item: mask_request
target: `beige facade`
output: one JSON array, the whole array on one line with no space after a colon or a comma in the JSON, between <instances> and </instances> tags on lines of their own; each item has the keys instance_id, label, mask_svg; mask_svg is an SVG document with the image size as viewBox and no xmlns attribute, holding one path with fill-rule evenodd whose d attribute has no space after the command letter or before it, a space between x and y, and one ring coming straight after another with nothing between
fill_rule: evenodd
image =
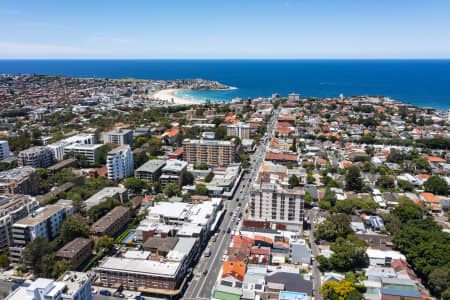
<instances>
[{"instance_id":1,"label":"beige facade","mask_svg":"<svg viewBox=\"0 0 450 300\"><path fill-rule=\"evenodd\" d=\"M204 164L222 166L226 166L231 164L235 162L236 150L236 144L234 139L227 141L205 140L195 140L185 139L183 143L184 155L184 160L188 162L194 164Z\"/></svg>"}]
</instances>

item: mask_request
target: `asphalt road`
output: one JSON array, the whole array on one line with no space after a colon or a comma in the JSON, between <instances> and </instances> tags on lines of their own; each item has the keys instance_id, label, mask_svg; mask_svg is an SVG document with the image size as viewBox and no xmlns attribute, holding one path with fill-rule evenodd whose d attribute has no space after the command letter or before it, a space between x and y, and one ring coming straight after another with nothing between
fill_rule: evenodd
<instances>
[{"instance_id":1,"label":"asphalt road","mask_svg":"<svg viewBox=\"0 0 450 300\"><path fill-rule=\"evenodd\" d=\"M317 260L314 260L313 264L312 273L313 289L314 295L314 299L317 300L322 300L323 298L319 291L320 291L321 283L321 274L319 269L318 266ZM312 253L316 259L319 254L320 254L313 235L314 231L315 223L317 222L318 218L318 214L313 212L314 211L310 211L310 221L311 225L310 238Z\"/></svg>"},{"instance_id":2,"label":"asphalt road","mask_svg":"<svg viewBox=\"0 0 450 300\"><path fill-rule=\"evenodd\" d=\"M202 257L197 265L194 269L194 277L189 283L184 295L183 299L188 300L199 299L210 299L214 287L220 272L222 265L222 257L232 241L231 234L226 233L228 228L233 230L237 221L232 222L232 217L228 213L237 211L238 216L240 212L244 215L248 200L247 196L253 183L256 178L260 165L264 160L267 145L273 136L275 125L279 110L277 110L268 124L267 132L267 136L263 137L266 140L257 149L251 157L251 161L250 172L245 174L238 187L232 200L226 202L227 209L226 213L219 228L220 232L216 242L209 242L208 246L211 250L211 257ZM240 200L241 207L239 207L237 200ZM206 275L202 275L205 270L207 271Z\"/></svg>"}]
</instances>

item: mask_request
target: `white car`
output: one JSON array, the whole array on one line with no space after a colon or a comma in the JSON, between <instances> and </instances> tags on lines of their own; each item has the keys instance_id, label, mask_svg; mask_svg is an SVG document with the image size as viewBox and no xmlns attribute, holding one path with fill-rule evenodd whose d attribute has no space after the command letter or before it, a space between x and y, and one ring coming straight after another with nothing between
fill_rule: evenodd
<instances>
[{"instance_id":1,"label":"white car","mask_svg":"<svg viewBox=\"0 0 450 300\"><path fill-rule=\"evenodd\" d=\"M92 288L92 294L96 294L97 292L98 291L94 288Z\"/></svg>"}]
</instances>

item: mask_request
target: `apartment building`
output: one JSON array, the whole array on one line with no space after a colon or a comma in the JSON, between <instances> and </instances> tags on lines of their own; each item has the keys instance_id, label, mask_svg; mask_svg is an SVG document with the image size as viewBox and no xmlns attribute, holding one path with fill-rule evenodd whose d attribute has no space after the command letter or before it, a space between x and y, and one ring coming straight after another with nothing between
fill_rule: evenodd
<instances>
[{"instance_id":1,"label":"apartment building","mask_svg":"<svg viewBox=\"0 0 450 300\"><path fill-rule=\"evenodd\" d=\"M23 249L25 248L28 243L39 237L49 239L47 240L52 240L58 236L60 232L61 226L65 218L70 215L73 215L73 208L59 205L47 205L49 206L39 208L28 216L14 223L12 227L13 246L10 247L10 257L12 262L16 263L20 261Z\"/></svg>"},{"instance_id":2,"label":"apartment building","mask_svg":"<svg viewBox=\"0 0 450 300\"><path fill-rule=\"evenodd\" d=\"M114 149L108 153L107 158L107 175L109 180L117 181L132 176L133 172L134 163L133 162L133 154L129 145L123 145Z\"/></svg>"},{"instance_id":3,"label":"apartment building","mask_svg":"<svg viewBox=\"0 0 450 300\"><path fill-rule=\"evenodd\" d=\"M113 287L121 284L129 290L136 290L143 291L154 294L164 294L167 296L174 296L181 292L180 287L185 279L184 274L181 270L182 264L176 260L176 262L161 260L154 260L132 259L113 257L109 257L97 268L100 273L100 276L98 284L105 287Z\"/></svg>"},{"instance_id":4,"label":"apartment building","mask_svg":"<svg viewBox=\"0 0 450 300\"><path fill-rule=\"evenodd\" d=\"M133 143L133 131L128 129L116 128L115 130L103 133L102 138L104 143L110 143L120 145L129 145Z\"/></svg>"},{"instance_id":5,"label":"apartment building","mask_svg":"<svg viewBox=\"0 0 450 300\"><path fill-rule=\"evenodd\" d=\"M88 273L68 271L62 275L60 280L55 281L54 279L39 278L27 285L21 286L14 290L5 300L93 300L91 281L92 281L92 275Z\"/></svg>"},{"instance_id":6,"label":"apartment building","mask_svg":"<svg viewBox=\"0 0 450 300\"><path fill-rule=\"evenodd\" d=\"M0 160L4 160L8 158L9 158L10 154L9 144L8 141L3 140L1 141L0 142Z\"/></svg>"},{"instance_id":7,"label":"apartment building","mask_svg":"<svg viewBox=\"0 0 450 300\"><path fill-rule=\"evenodd\" d=\"M253 220L274 222L277 223L286 223L299 225L303 224L304 216L304 191L295 189L286 189L277 183L267 183L255 183L252 187L250 194L250 198L249 209L250 207L249 219Z\"/></svg>"},{"instance_id":8,"label":"apartment building","mask_svg":"<svg viewBox=\"0 0 450 300\"><path fill-rule=\"evenodd\" d=\"M33 198L29 196L25 195L0 195L0 254L6 254L9 252L9 248L12 244L12 225L19 220L28 216L29 213L33 211L39 207L39 203Z\"/></svg>"},{"instance_id":9,"label":"apartment building","mask_svg":"<svg viewBox=\"0 0 450 300\"><path fill-rule=\"evenodd\" d=\"M162 173L162 168L166 165L166 161L165 160L153 159L155 160L150 160L145 163L137 169L135 171L135 177L142 180L146 180L152 183L152 184L156 182L159 178Z\"/></svg>"},{"instance_id":10,"label":"apartment building","mask_svg":"<svg viewBox=\"0 0 450 300\"><path fill-rule=\"evenodd\" d=\"M46 168L54 164L53 153L48 147L39 146L35 146L25 150L21 151L18 155L19 166L30 166L36 168Z\"/></svg>"},{"instance_id":11,"label":"apartment building","mask_svg":"<svg viewBox=\"0 0 450 300\"><path fill-rule=\"evenodd\" d=\"M70 152L73 152L81 154L85 156L88 162L93 163L94 163L98 153L98 149L104 145L102 144L83 144L75 143L64 148L64 154L66 154Z\"/></svg>"},{"instance_id":12,"label":"apartment building","mask_svg":"<svg viewBox=\"0 0 450 300\"><path fill-rule=\"evenodd\" d=\"M39 193L39 177L37 171L32 167L26 166L0 172L0 194L16 194L35 195Z\"/></svg>"},{"instance_id":13,"label":"apartment building","mask_svg":"<svg viewBox=\"0 0 450 300\"><path fill-rule=\"evenodd\" d=\"M241 140L244 139L250 139L252 135L252 128L249 124L242 122L240 122L235 124L227 126L227 135L230 136L236 136L240 138Z\"/></svg>"},{"instance_id":14,"label":"apartment building","mask_svg":"<svg viewBox=\"0 0 450 300\"><path fill-rule=\"evenodd\" d=\"M47 147L51 149L55 160L62 160L64 156L64 148L69 146L73 144L95 144L96 142L96 136L93 134L88 134L82 133L67 138L51 144L47 145Z\"/></svg>"},{"instance_id":15,"label":"apartment building","mask_svg":"<svg viewBox=\"0 0 450 300\"><path fill-rule=\"evenodd\" d=\"M65 259L71 261L73 269L76 269L88 258L91 256L93 246L94 242L91 240L86 238L78 237L67 244L56 253L56 257L60 259Z\"/></svg>"},{"instance_id":16,"label":"apartment building","mask_svg":"<svg viewBox=\"0 0 450 300\"><path fill-rule=\"evenodd\" d=\"M179 185L181 188L183 181L183 176L187 169L188 162L172 159L169 160L167 160L165 165L162 169L162 174L160 177L160 181L162 186L164 187L169 183L173 183Z\"/></svg>"},{"instance_id":17,"label":"apartment building","mask_svg":"<svg viewBox=\"0 0 450 300\"><path fill-rule=\"evenodd\" d=\"M236 143L234 139L227 141L207 140L203 139L197 140L185 139L183 142L183 148L184 150L183 159L189 163L196 164L204 164L220 166L226 166L235 162L236 158Z\"/></svg>"},{"instance_id":18,"label":"apartment building","mask_svg":"<svg viewBox=\"0 0 450 300\"><path fill-rule=\"evenodd\" d=\"M131 217L130 208L121 206L117 206L112 210L93 224L90 229L91 233L96 236L100 237L105 235L109 236L113 236L116 234L130 221Z\"/></svg>"}]
</instances>

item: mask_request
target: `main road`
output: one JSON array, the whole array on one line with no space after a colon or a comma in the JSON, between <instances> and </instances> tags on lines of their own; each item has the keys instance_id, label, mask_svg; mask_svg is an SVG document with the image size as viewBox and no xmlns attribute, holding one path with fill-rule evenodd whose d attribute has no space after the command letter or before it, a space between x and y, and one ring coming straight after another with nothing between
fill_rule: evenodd
<instances>
[{"instance_id":1,"label":"main road","mask_svg":"<svg viewBox=\"0 0 450 300\"><path fill-rule=\"evenodd\" d=\"M228 228L232 231L238 225L239 221L234 222L231 213L234 212L239 216L241 212L244 215L248 200L247 196L251 187L255 180L261 164L264 160L267 146L273 136L275 127L279 112L279 109L276 109L267 126L266 133L262 139L260 144L254 154L250 156L251 160L250 173L246 173L242 179L232 199L227 201L225 205L227 209L226 213L218 230L219 234L215 242L210 241L208 246L211 250L211 257L202 257L194 269L194 274L193 278L189 283L184 295L183 299L188 300L193 300L210 299L214 287L220 272L222 265L222 257L227 251L232 241L231 234L227 233Z\"/></svg>"}]
</instances>

